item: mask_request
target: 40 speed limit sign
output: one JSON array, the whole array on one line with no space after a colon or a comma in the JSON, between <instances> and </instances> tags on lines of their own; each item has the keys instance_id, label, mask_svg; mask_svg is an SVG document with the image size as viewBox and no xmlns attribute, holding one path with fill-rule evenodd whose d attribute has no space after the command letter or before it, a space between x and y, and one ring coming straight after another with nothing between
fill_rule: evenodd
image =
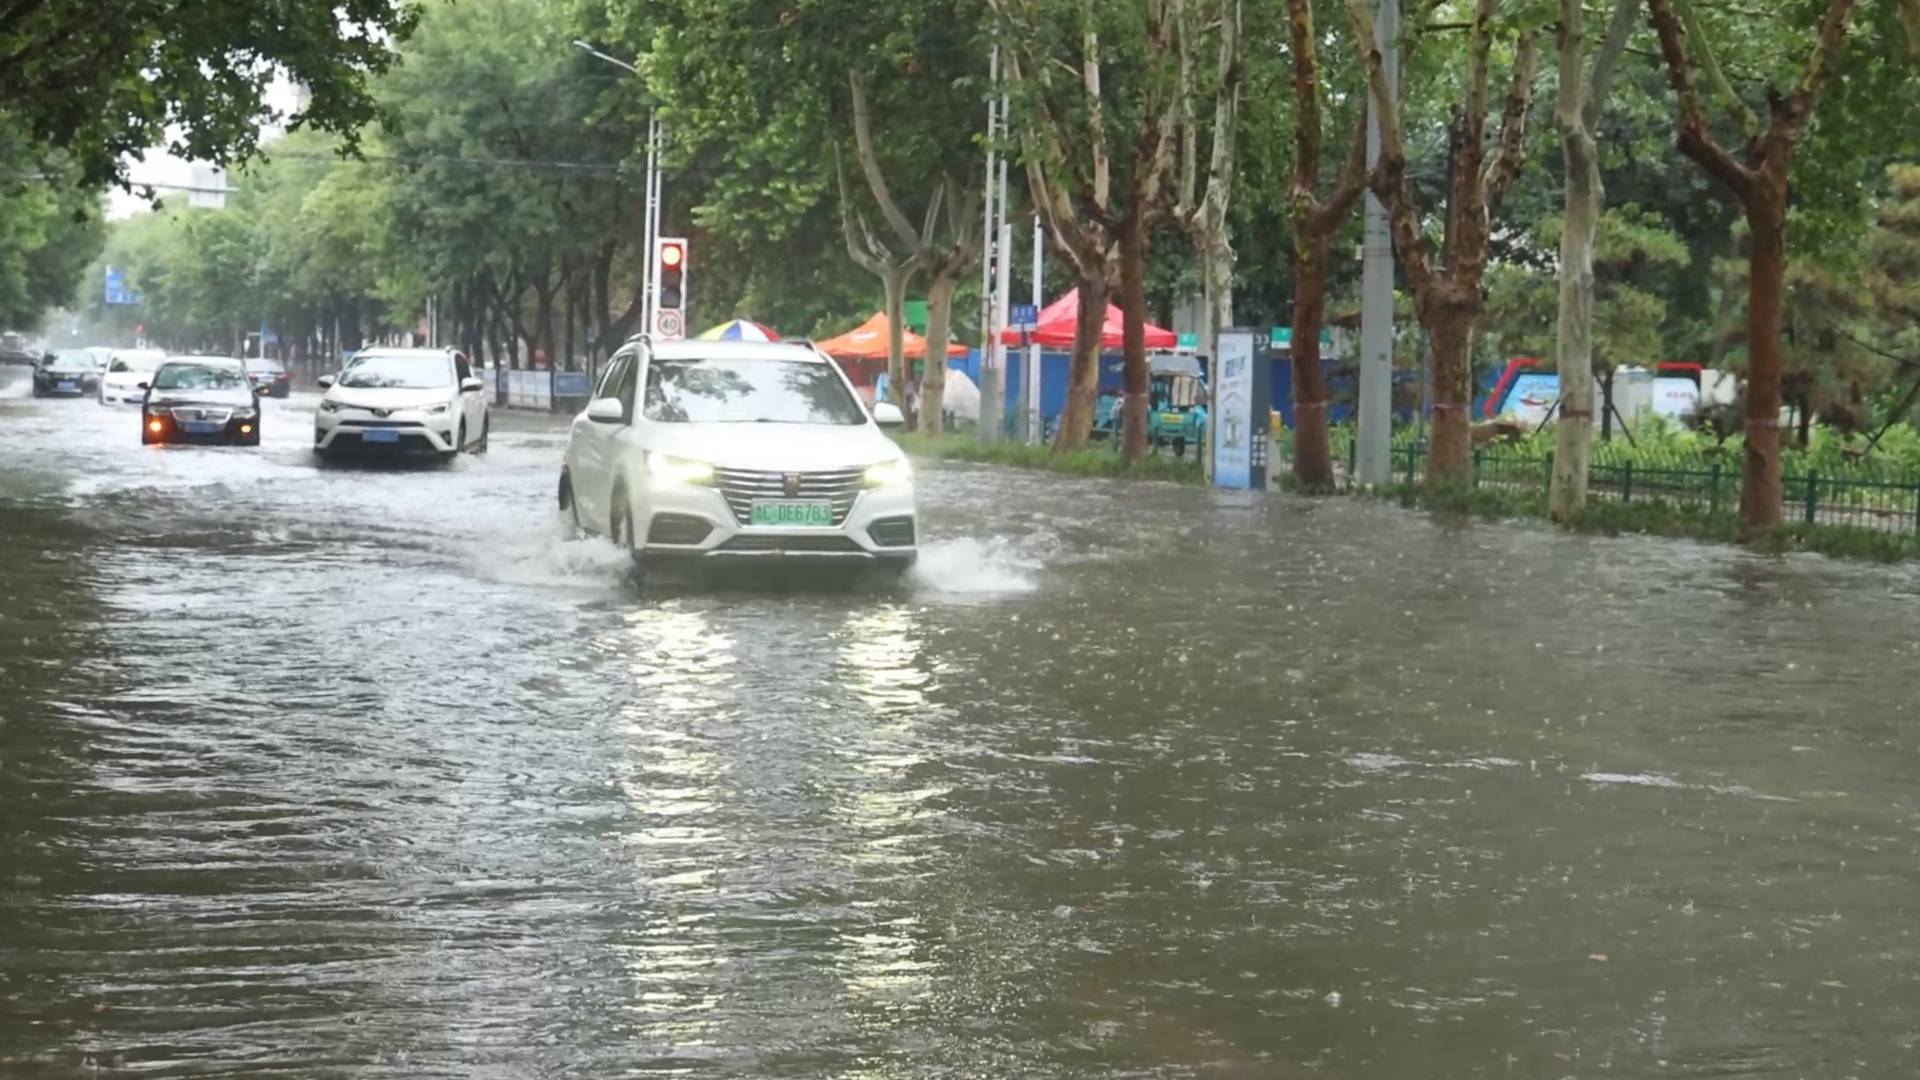
<instances>
[{"instance_id":1,"label":"40 speed limit sign","mask_svg":"<svg viewBox=\"0 0 1920 1080\"><path fill-rule=\"evenodd\" d=\"M684 315L678 310L664 309L656 312L655 335L658 339L674 341L683 339L685 334Z\"/></svg>"}]
</instances>

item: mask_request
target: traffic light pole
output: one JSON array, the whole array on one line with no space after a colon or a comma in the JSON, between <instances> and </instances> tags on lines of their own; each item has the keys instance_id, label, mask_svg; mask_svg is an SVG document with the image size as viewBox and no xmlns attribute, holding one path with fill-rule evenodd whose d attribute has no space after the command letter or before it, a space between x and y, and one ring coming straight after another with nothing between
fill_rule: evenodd
<instances>
[{"instance_id":1,"label":"traffic light pole","mask_svg":"<svg viewBox=\"0 0 1920 1080\"><path fill-rule=\"evenodd\" d=\"M661 125L656 113L649 119L646 167L646 195L644 213L643 279L641 285L644 297L642 319L643 330L650 334L655 331L657 293L655 277L657 245L659 229L661 181L658 162Z\"/></svg>"}]
</instances>

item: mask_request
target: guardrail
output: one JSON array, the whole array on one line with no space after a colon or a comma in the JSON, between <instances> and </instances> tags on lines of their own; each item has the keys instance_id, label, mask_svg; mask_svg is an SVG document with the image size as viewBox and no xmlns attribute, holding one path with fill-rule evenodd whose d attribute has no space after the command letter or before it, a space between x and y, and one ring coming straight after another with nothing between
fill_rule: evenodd
<instances>
[{"instance_id":1,"label":"guardrail","mask_svg":"<svg viewBox=\"0 0 1920 1080\"><path fill-rule=\"evenodd\" d=\"M1783 519L1810 525L1841 525L1878 531L1920 534L1920 471L1896 462L1877 460L1811 462L1788 454L1783 464ZM1742 462L1738 454L1637 449L1615 443L1596 446L1589 474L1589 498L1627 503L1659 503L1712 513L1736 511L1741 498ZM1495 445L1474 449L1473 482L1476 487L1545 492L1551 485L1553 454ZM1421 478L1428 452L1425 443L1398 439L1391 452L1394 480L1413 484ZM1334 432L1334 459L1345 463L1351 477L1355 442L1349 432ZM1277 457L1291 459L1291 432L1283 432L1277 443Z\"/></svg>"}]
</instances>

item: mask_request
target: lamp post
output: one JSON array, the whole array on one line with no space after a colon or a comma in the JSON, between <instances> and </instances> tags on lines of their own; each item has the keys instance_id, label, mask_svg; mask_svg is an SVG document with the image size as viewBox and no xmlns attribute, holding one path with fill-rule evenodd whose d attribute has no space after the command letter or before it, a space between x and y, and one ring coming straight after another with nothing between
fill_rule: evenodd
<instances>
[{"instance_id":1,"label":"lamp post","mask_svg":"<svg viewBox=\"0 0 1920 1080\"><path fill-rule=\"evenodd\" d=\"M662 135L662 125L650 101L650 111L647 142L645 207L643 212L644 236L642 252L642 325L651 334L655 325L654 252L658 235L662 186L659 165L659 146ZM635 65L600 50L584 40L575 39L572 43L574 47L602 61L624 70L637 77L642 75Z\"/></svg>"}]
</instances>

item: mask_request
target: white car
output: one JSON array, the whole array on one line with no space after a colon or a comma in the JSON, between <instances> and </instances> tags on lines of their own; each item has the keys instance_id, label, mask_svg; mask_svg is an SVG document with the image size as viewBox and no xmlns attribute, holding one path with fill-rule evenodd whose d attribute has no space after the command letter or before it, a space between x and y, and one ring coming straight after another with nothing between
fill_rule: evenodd
<instances>
[{"instance_id":1,"label":"white car","mask_svg":"<svg viewBox=\"0 0 1920 1080\"><path fill-rule=\"evenodd\" d=\"M454 350L390 348L371 348L356 354L338 376L322 376L318 381L326 390L315 414L314 451L324 458L349 449L382 452L435 452L449 461L463 451L484 452L490 432L490 411L485 382L476 376L466 356Z\"/></svg>"},{"instance_id":2,"label":"white car","mask_svg":"<svg viewBox=\"0 0 1920 1080\"><path fill-rule=\"evenodd\" d=\"M98 400L100 404L143 404L147 395L145 385L166 358L165 352L157 349L129 349L125 350L113 350L98 383Z\"/></svg>"},{"instance_id":3,"label":"white car","mask_svg":"<svg viewBox=\"0 0 1920 1080\"><path fill-rule=\"evenodd\" d=\"M651 343L644 338L629 342L610 361L588 406L573 423L559 488L560 507L579 530L605 535L631 551L637 563L800 560L907 569L917 555L917 513L912 471L904 454L881 429L902 422L898 408L882 402L870 414L837 365L809 344L714 341Z\"/></svg>"}]
</instances>

